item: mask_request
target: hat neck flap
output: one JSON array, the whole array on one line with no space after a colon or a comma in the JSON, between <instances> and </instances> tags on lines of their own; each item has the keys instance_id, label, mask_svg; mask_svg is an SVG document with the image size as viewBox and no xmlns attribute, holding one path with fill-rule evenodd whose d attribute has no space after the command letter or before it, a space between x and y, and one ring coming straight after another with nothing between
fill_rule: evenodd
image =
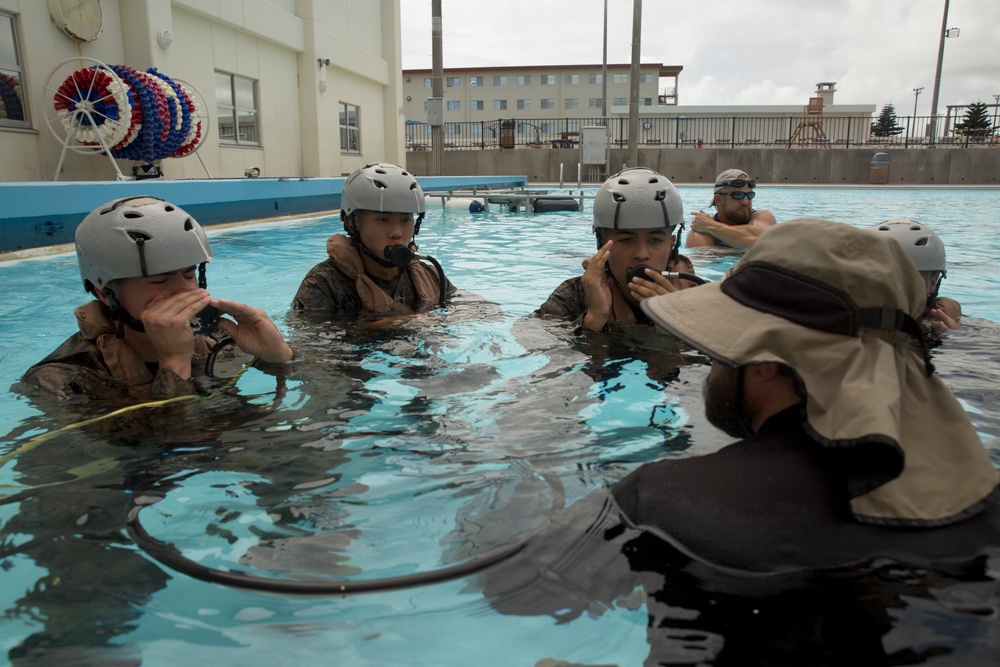
<instances>
[{"instance_id":1,"label":"hat neck flap","mask_svg":"<svg viewBox=\"0 0 1000 667\"><path fill-rule=\"evenodd\" d=\"M858 336L861 329L903 333L917 342L922 352L927 377L933 373L934 369L921 327L913 317L901 309L883 307L859 308L848 294L828 284L797 272L761 261L753 261L739 266L720 286L722 292L747 307L777 316L799 325L829 333L851 336Z\"/></svg>"}]
</instances>

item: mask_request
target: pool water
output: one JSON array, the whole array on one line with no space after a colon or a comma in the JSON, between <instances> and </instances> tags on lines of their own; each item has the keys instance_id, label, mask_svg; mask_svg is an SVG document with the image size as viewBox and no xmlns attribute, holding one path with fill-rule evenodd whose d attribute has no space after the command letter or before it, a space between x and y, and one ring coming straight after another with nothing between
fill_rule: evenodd
<instances>
[{"instance_id":1,"label":"pool water","mask_svg":"<svg viewBox=\"0 0 1000 667\"><path fill-rule=\"evenodd\" d=\"M791 590L724 596L705 591L680 568L671 565L655 575L656 585L689 592L688 605L665 605L649 588L652 575L599 567L607 548L584 538L558 538L594 520L605 487L647 460L711 452L731 440L706 423L700 406L706 359L649 330L581 337L528 316L561 281L580 272L580 262L595 250L587 211L541 214L430 212L418 238L422 252L436 257L462 292L447 308L393 323L360 321L336 328L303 322L286 309L303 275L323 258L325 237L341 228L339 219L303 220L210 232L215 258L208 271L212 294L263 307L287 333L303 360L283 383L253 368L239 376L235 393L138 409L76 426L94 413L68 406L66 417L44 416L16 394L7 394L0 412L0 565L1 644L11 664L84 664L141 661L143 665L218 664L468 665L642 664L647 658L681 664L720 661L737 647L779 665L810 663L815 641L794 620L820 618L830 627L853 628L853 639L823 638L858 664L915 662L942 654L973 664L994 665L1000 650L1000 553L958 570L927 571L891 563L875 564L832 591L801 584ZM989 228L1000 200L998 189L761 188L755 203L779 218L826 217L865 227L891 217L913 217L937 230L948 250L949 272L941 293L962 302L966 325L935 350L937 369L966 407L995 463L1000 464L997 266L1000 244ZM4 287L0 386L6 387L73 332L72 308L85 300L73 255L0 264ZM700 275L716 281L739 257L707 249L687 251ZM206 582L186 574L185 563L237 575L247 585L273 586L270 592ZM539 548L557 552L565 543L568 566L529 584ZM680 187L688 212L709 202L710 188ZM785 653L754 653L770 634L784 632ZM340 595L389 581L408 586Z\"/></svg>"}]
</instances>

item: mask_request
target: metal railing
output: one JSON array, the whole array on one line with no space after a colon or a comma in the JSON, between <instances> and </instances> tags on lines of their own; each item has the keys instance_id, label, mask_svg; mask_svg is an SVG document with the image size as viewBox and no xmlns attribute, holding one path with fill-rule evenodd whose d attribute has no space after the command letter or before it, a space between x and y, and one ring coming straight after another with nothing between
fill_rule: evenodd
<instances>
[{"instance_id":1,"label":"metal railing","mask_svg":"<svg viewBox=\"0 0 1000 667\"><path fill-rule=\"evenodd\" d=\"M856 147L923 148L933 145L958 148L999 147L1000 139L996 125L975 134L963 133L955 127L963 118L938 116L934 142L930 140L932 116L897 117L898 133L887 136L877 136L872 129L874 117L819 116L799 115L767 117L678 117L641 119L638 140L640 147L811 147L843 148ZM623 117L502 119L479 122L451 122L444 125L444 150L536 148L575 148L579 146L581 128L608 125L611 147L626 147L628 143L628 119ZM416 151L431 149L431 125L408 122L405 127L407 150Z\"/></svg>"}]
</instances>

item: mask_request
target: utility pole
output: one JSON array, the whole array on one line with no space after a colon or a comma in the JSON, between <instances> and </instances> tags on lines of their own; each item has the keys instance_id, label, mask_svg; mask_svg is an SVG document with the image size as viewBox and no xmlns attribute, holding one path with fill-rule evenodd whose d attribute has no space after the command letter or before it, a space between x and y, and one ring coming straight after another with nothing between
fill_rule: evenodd
<instances>
[{"instance_id":1,"label":"utility pole","mask_svg":"<svg viewBox=\"0 0 1000 667\"><path fill-rule=\"evenodd\" d=\"M606 144L605 145L605 179L610 175L610 163L611 159L610 150L611 124L608 116L607 103L607 61L608 39L608 1L604 0L604 22L603 45L602 76L602 115L604 119Z\"/></svg>"},{"instance_id":2,"label":"utility pole","mask_svg":"<svg viewBox=\"0 0 1000 667\"><path fill-rule=\"evenodd\" d=\"M1000 107L1000 94L994 94L993 96L995 101L994 110L994 118L992 130L993 134L997 131L997 127L998 107Z\"/></svg>"},{"instance_id":3,"label":"utility pole","mask_svg":"<svg viewBox=\"0 0 1000 667\"><path fill-rule=\"evenodd\" d=\"M946 38L951 36L953 30L957 38L959 29L947 29L947 19L950 0L945 0L939 44L935 77L931 108L931 124L929 130L929 142L931 146L935 145L937 134L937 112L945 42Z\"/></svg>"},{"instance_id":4,"label":"utility pole","mask_svg":"<svg viewBox=\"0 0 1000 667\"><path fill-rule=\"evenodd\" d=\"M639 120L638 116L639 100L639 93L641 26L642 0L633 0L633 23L632 46L632 57L630 75L629 115L628 134L629 148L628 167L638 166L638 154Z\"/></svg>"},{"instance_id":5,"label":"utility pole","mask_svg":"<svg viewBox=\"0 0 1000 667\"><path fill-rule=\"evenodd\" d=\"M916 122L915 118L917 114L917 101L919 96L923 89L923 87L913 88L913 90L915 97L913 114L914 118L914 122Z\"/></svg>"},{"instance_id":6,"label":"utility pole","mask_svg":"<svg viewBox=\"0 0 1000 667\"><path fill-rule=\"evenodd\" d=\"M432 96L440 100L442 105L444 96L443 58L442 24L441 11L441 0L432 0ZM440 117L431 127L432 137L432 169L433 175L442 175L443 140L443 109Z\"/></svg>"}]
</instances>

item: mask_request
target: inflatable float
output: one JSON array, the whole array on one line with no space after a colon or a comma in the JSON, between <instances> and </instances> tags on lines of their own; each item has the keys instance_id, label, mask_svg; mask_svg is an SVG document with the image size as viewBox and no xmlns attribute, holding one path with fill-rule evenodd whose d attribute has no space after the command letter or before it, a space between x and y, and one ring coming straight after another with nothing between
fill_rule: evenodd
<instances>
[{"instance_id":1,"label":"inflatable float","mask_svg":"<svg viewBox=\"0 0 1000 667\"><path fill-rule=\"evenodd\" d=\"M485 204L482 199L463 197L425 196L425 203L427 208L437 207L441 207L445 210L462 211L470 213L480 213L486 210Z\"/></svg>"}]
</instances>

